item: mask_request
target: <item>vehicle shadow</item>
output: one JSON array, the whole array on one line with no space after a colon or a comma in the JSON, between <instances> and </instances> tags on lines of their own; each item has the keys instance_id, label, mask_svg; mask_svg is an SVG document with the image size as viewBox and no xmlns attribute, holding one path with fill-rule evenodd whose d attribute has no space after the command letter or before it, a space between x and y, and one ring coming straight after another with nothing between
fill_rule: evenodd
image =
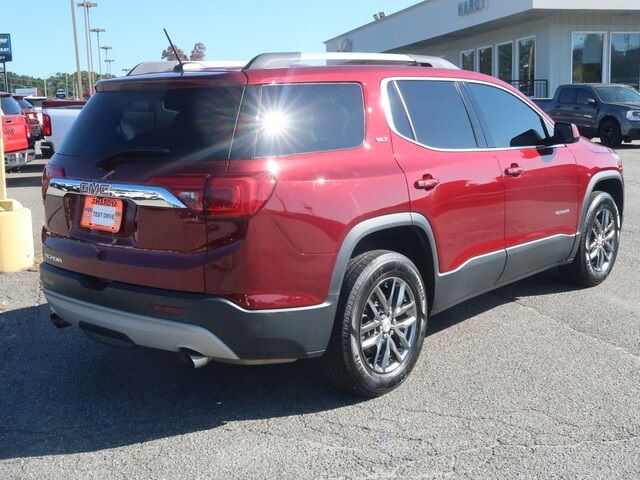
<instances>
[{"instance_id":1,"label":"vehicle shadow","mask_svg":"<svg viewBox=\"0 0 640 480\"><path fill-rule=\"evenodd\" d=\"M42 179L41 175L24 175L20 173L21 176L10 177L6 179L7 187L11 188L30 187L34 187L42 185Z\"/></svg>"},{"instance_id":2,"label":"vehicle shadow","mask_svg":"<svg viewBox=\"0 0 640 480\"><path fill-rule=\"evenodd\" d=\"M355 404L363 400L330 387L316 371L316 365L309 361L286 365L262 366L239 366L212 364L193 372L180 365L176 354L146 349L123 350L92 342L75 328L56 330L48 320L49 307L43 305L0 313L0 459L75 453L101 450L199 431L216 429L228 422L309 414ZM431 318L428 335L435 335L440 331L521 295L543 295L569 288L553 278L537 276L468 302Z\"/></svg>"}]
</instances>

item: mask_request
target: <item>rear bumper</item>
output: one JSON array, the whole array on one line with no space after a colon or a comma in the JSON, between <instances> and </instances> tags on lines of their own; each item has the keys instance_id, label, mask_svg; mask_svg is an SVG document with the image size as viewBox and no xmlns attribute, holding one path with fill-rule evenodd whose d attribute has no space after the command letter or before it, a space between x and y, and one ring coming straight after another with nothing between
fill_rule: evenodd
<instances>
[{"instance_id":1,"label":"rear bumper","mask_svg":"<svg viewBox=\"0 0 640 480\"><path fill-rule=\"evenodd\" d=\"M17 151L15 152L5 153L5 169L19 168L34 160L35 158L35 150L31 149Z\"/></svg>"},{"instance_id":2,"label":"rear bumper","mask_svg":"<svg viewBox=\"0 0 640 480\"><path fill-rule=\"evenodd\" d=\"M112 332L136 345L172 351L188 349L219 360L234 362L257 362L264 363L305 358L321 355L328 344L335 314L335 302L328 302L316 306L290 309L246 310L221 297L152 288L117 282L108 282L43 263L40 268L43 291L53 311L64 320L87 330L87 325Z\"/></svg>"},{"instance_id":3,"label":"rear bumper","mask_svg":"<svg viewBox=\"0 0 640 480\"><path fill-rule=\"evenodd\" d=\"M636 140L640 139L640 126L637 125L637 122L633 122L635 123L631 126L627 126L627 128L623 129L622 132L623 137L625 137L631 140Z\"/></svg>"}]
</instances>

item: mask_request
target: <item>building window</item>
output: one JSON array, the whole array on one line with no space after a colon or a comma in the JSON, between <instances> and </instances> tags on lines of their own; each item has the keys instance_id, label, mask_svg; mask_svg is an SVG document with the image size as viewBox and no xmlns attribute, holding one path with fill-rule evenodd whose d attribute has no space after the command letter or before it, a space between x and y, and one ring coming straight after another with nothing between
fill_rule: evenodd
<instances>
[{"instance_id":1,"label":"building window","mask_svg":"<svg viewBox=\"0 0 640 480\"><path fill-rule=\"evenodd\" d=\"M636 88L640 87L640 33L611 33L611 70L610 81L613 83L622 83L630 85Z\"/></svg>"},{"instance_id":2,"label":"building window","mask_svg":"<svg viewBox=\"0 0 640 480\"><path fill-rule=\"evenodd\" d=\"M492 64L493 58L493 49L490 45L489 47L478 48L479 72L488 75L493 75L493 68Z\"/></svg>"},{"instance_id":3,"label":"building window","mask_svg":"<svg viewBox=\"0 0 640 480\"><path fill-rule=\"evenodd\" d=\"M512 41L508 43L502 44L497 46L498 58L498 78L503 81L510 82L513 80L513 46Z\"/></svg>"},{"instance_id":4,"label":"building window","mask_svg":"<svg viewBox=\"0 0 640 480\"><path fill-rule=\"evenodd\" d=\"M518 72L519 88L525 95L532 96L534 92L535 66L535 37L530 37L518 40L517 44L518 52Z\"/></svg>"},{"instance_id":5,"label":"building window","mask_svg":"<svg viewBox=\"0 0 640 480\"><path fill-rule=\"evenodd\" d=\"M475 69L475 59L474 50L469 50L461 52L461 67L463 70L474 71Z\"/></svg>"},{"instance_id":6,"label":"building window","mask_svg":"<svg viewBox=\"0 0 640 480\"><path fill-rule=\"evenodd\" d=\"M600 33L579 32L577 33L572 33L572 83L597 83L603 81L603 56L604 34Z\"/></svg>"}]
</instances>

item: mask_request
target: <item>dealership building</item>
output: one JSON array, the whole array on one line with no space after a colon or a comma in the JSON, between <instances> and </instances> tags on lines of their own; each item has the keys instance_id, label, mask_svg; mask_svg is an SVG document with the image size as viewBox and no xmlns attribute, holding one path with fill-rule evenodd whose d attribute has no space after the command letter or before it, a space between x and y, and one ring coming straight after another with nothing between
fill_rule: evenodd
<instances>
[{"instance_id":1,"label":"dealership building","mask_svg":"<svg viewBox=\"0 0 640 480\"><path fill-rule=\"evenodd\" d=\"M625 83L638 88L640 81L640 0L426 0L398 12L388 15L376 14L376 20L325 41L327 51L379 52L398 52L441 56L462 68L493 75L516 86L530 96L543 97L552 95L558 85L568 83L599 82Z\"/></svg>"}]
</instances>

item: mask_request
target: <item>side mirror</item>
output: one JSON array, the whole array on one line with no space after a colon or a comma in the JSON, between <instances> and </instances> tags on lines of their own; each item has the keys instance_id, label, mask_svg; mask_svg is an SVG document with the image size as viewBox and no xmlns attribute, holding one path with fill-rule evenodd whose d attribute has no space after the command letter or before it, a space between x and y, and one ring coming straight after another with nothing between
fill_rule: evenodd
<instances>
[{"instance_id":1,"label":"side mirror","mask_svg":"<svg viewBox=\"0 0 640 480\"><path fill-rule=\"evenodd\" d=\"M586 103L587 106L596 106L597 104L596 100L592 98L588 98L585 103Z\"/></svg>"},{"instance_id":2,"label":"side mirror","mask_svg":"<svg viewBox=\"0 0 640 480\"><path fill-rule=\"evenodd\" d=\"M553 136L551 140L553 144L570 144L578 142L580 138L580 134L576 125L574 124L563 122L556 122L554 126Z\"/></svg>"}]
</instances>

